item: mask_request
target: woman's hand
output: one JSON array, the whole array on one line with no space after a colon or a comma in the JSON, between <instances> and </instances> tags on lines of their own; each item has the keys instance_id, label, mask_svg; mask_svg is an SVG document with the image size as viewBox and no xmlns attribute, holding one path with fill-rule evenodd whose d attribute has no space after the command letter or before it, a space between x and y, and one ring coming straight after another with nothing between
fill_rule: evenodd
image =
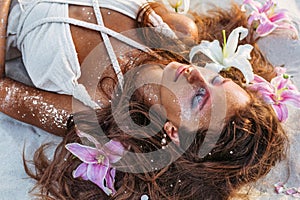
<instances>
[{"instance_id":1,"label":"woman's hand","mask_svg":"<svg viewBox=\"0 0 300 200\"><path fill-rule=\"evenodd\" d=\"M180 14L175 12L171 12L165 8L163 4L156 3L152 8L156 13L156 14L160 15L164 22L169 25L170 28L175 31L176 34L180 37L184 37L187 39L191 39L189 40L193 43L197 43L199 39L198 36L198 28L194 21L190 18L183 14Z\"/></svg>"}]
</instances>

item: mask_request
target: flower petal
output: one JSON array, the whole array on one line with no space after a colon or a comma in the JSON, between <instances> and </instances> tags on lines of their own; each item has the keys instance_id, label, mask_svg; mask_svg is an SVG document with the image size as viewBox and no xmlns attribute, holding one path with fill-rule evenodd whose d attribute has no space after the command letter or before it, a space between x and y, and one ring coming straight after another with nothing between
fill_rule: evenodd
<instances>
[{"instance_id":1,"label":"flower petal","mask_svg":"<svg viewBox=\"0 0 300 200\"><path fill-rule=\"evenodd\" d=\"M261 18L261 22L259 26L257 27L256 31L260 37L263 37L269 34L275 30L278 26L279 25L277 25L269 20L270 19Z\"/></svg>"},{"instance_id":2,"label":"flower petal","mask_svg":"<svg viewBox=\"0 0 300 200\"><path fill-rule=\"evenodd\" d=\"M248 24L250 25L254 22L252 21L256 21L260 19L260 14L256 12L252 12L248 19Z\"/></svg>"},{"instance_id":3,"label":"flower petal","mask_svg":"<svg viewBox=\"0 0 300 200\"><path fill-rule=\"evenodd\" d=\"M264 83L271 84L268 82L262 77L256 74L254 76L254 80L253 78L252 83Z\"/></svg>"},{"instance_id":4,"label":"flower petal","mask_svg":"<svg viewBox=\"0 0 300 200\"><path fill-rule=\"evenodd\" d=\"M272 104L273 109L274 107L275 113L276 113L279 120L279 121L283 122L287 119L288 115L288 110L286 105L282 104Z\"/></svg>"},{"instance_id":5,"label":"flower petal","mask_svg":"<svg viewBox=\"0 0 300 200\"><path fill-rule=\"evenodd\" d=\"M279 183L274 184L276 193L279 194L283 192L284 190L284 184L281 182L277 182Z\"/></svg>"},{"instance_id":6,"label":"flower petal","mask_svg":"<svg viewBox=\"0 0 300 200\"><path fill-rule=\"evenodd\" d=\"M226 67L220 64L214 63L207 63L205 66L205 68L215 72L218 73L223 69L226 69Z\"/></svg>"},{"instance_id":7,"label":"flower petal","mask_svg":"<svg viewBox=\"0 0 300 200\"><path fill-rule=\"evenodd\" d=\"M287 12L282 11L278 11L271 16L269 16L270 21L275 23L278 22L283 21L285 20L290 21L290 19L286 13Z\"/></svg>"},{"instance_id":8,"label":"flower petal","mask_svg":"<svg viewBox=\"0 0 300 200\"><path fill-rule=\"evenodd\" d=\"M72 174L74 178L76 178L80 177L85 180L88 180L87 174L87 170L88 164L84 163L81 163L73 172Z\"/></svg>"},{"instance_id":9,"label":"flower petal","mask_svg":"<svg viewBox=\"0 0 300 200\"><path fill-rule=\"evenodd\" d=\"M292 81L290 81L287 86L288 90L292 90L298 92L298 91L297 87L293 84L290 82Z\"/></svg>"},{"instance_id":10,"label":"flower petal","mask_svg":"<svg viewBox=\"0 0 300 200\"><path fill-rule=\"evenodd\" d=\"M110 164L111 163L115 163L119 161L122 157L124 153L124 147L119 141L111 140L109 142L104 145L103 150L109 159Z\"/></svg>"},{"instance_id":11,"label":"flower petal","mask_svg":"<svg viewBox=\"0 0 300 200\"><path fill-rule=\"evenodd\" d=\"M99 186L107 195L111 195L113 191L104 185L104 180L108 171L109 167L104 165L98 164L90 164L88 167L87 172L87 176L89 180Z\"/></svg>"},{"instance_id":12,"label":"flower petal","mask_svg":"<svg viewBox=\"0 0 300 200\"><path fill-rule=\"evenodd\" d=\"M223 54L222 53L222 49L220 45L218 40L215 40L211 42L204 40L198 45L194 46L191 50L189 54L190 61L192 61L193 57L199 52L201 52L211 59L214 63L222 63Z\"/></svg>"},{"instance_id":13,"label":"flower petal","mask_svg":"<svg viewBox=\"0 0 300 200\"><path fill-rule=\"evenodd\" d=\"M294 26L289 23L284 22L281 22L277 23L278 27L276 28L281 29L283 29L288 30L292 32L293 32L293 36L294 38L298 38L298 31Z\"/></svg>"},{"instance_id":14,"label":"flower petal","mask_svg":"<svg viewBox=\"0 0 300 200\"><path fill-rule=\"evenodd\" d=\"M249 89L258 91L264 95L264 93L267 95L274 94L275 90L274 91L273 86L270 85L265 83L256 83L248 85L248 87Z\"/></svg>"},{"instance_id":15,"label":"flower petal","mask_svg":"<svg viewBox=\"0 0 300 200\"><path fill-rule=\"evenodd\" d=\"M260 9L259 7L259 12L260 12L263 13L261 12L266 12L270 10L274 5L274 4L273 0L269 0L266 2L265 3Z\"/></svg>"},{"instance_id":16,"label":"flower petal","mask_svg":"<svg viewBox=\"0 0 300 200\"><path fill-rule=\"evenodd\" d=\"M272 84L270 85L273 85L277 90L281 90L282 88L286 88L287 86L287 82L288 84L289 79L282 78L284 77L281 75L279 76L277 76L272 79L270 83Z\"/></svg>"},{"instance_id":17,"label":"flower petal","mask_svg":"<svg viewBox=\"0 0 300 200\"><path fill-rule=\"evenodd\" d=\"M106 179L105 177L107 187L111 189L114 194L116 192L114 186L116 171L116 169L114 168L110 168L108 171L107 175L106 173Z\"/></svg>"},{"instance_id":18,"label":"flower petal","mask_svg":"<svg viewBox=\"0 0 300 200\"><path fill-rule=\"evenodd\" d=\"M247 4L253 8L251 9L253 9L258 12L260 7L263 5L259 2L251 0L244 0L243 3L243 4Z\"/></svg>"},{"instance_id":19,"label":"flower petal","mask_svg":"<svg viewBox=\"0 0 300 200\"><path fill-rule=\"evenodd\" d=\"M291 105L293 106L299 109L300 109L300 93L296 91L290 90L285 90L287 91L283 91L281 95L281 98L283 98L279 101L281 102L285 102L283 103Z\"/></svg>"},{"instance_id":20,"label":"flower petal","mask_svg":"<svg viewBox=\"0 0 300 200\"><path fill-rule=\"evenodd\" d=\"M276 95L269 93L264 93L260 91L260 92L262 95L262 97L265 103L269 104L273 104L276 102L273 100L277 98L273 97Z\"/></svg>"},{"instance_id":21,"label":"flower petal","mask_svg":"<svg viewBox=\"0 0 300 200\"><path fill-rule=\"evenodd\" d=\"M182 0L168 0L168 3L174 8L182 3L183 2L179 2Z\"/></svg>"},{"instance_id":22,"label":"flower petal","mask_svg":"<svg viewBox=\"0 0 300 200\"><path fill-rule=\"evenodd\" d=\"M225 51L228 53L228 57L232 56L235 52L236 51L239 39L241 40L245 38L248 34L248 29L247 29L243 27L238 27L232 31L228 37L228 39L226 45L227 50Z\"/></svg>"},{"instance_id":23,"label":"flower petal","mask_svg":"<svg viewBox=\"0 0 300 200\"><path fill-rule=\"evenodd\" d=\"M250 63L247 59L241 58L237 59L228 59L227 58L226 65L231 65L231 66L236 68L240 70L242 73L246 81L246 84L250 84L248 83L253 80L254 76L252 68Z\"/></svg>"},{"instance_id":24,"label":"flower petal","mask_svg":"<svg viewBox=\"0 0 300 200\"><path fill-rule=\"evenodd\" d=\"M96 156L97 158L98 153L97 149L96 149L92 147L82 145L78 143L70 143L65 146L67 150L71 152L71 153L77 157L82 161L86 163L97 163Z\"/></svg>"},{"instance_id":25,"label":"flower petal","mask_svg":"<svg viewBox=\"0 0 300 200\"><path fill-rule=\"evenodd\" d=\"M251 45L240 45L234 57L224 59L224 64L227 68L227 66L231 66L236 68L240 70L244 76L247 84L254 79L253 69L252 68L251 64L248 60L250 56L250 53L253 48Z\"/></svg>"},{"instance_id":26,"label":"flower petal","mask_svg":"<svg viewBox=\"0 0 300 200\"><path fill-rule=\"evenodd\" d=\"M275 93L275 89L273 85L272 85L267 81L263 78L255 74L254 73L254 78L251 82L253 83L248 86L250 89L260 91L262 93L266 93L268 95L273 94Z\"/></svg>"},{"instance_id":27,"label":"flower petal","mask_svg":"<svg viewBox=\"0 0 300 200\"><path fill-rule=\"evenodd\" d=\"M187 13L189 9L190 5L190 0L183 0L183 2L181 6L178 8L180 8L178 13L183 14Z\"/></svg>"},{"instance_id":28,"label":"flower petal","mask_svg":"<svg viewBox=\"0 0 300 200\"><path fill-rule=\"evenodd\" d=\"M96 147L97 146L99 145L99 143L93 136L89 134L79 130L80 129L76 129L76 132L79 137L84 137L88 139L89 141L94 143Z\"/></svg>"},{"instance_id":29,"label":"flower petal","mask_svg":"<svg viewBox=\"0 0 300 200\"><path fill-rule=\"evenodd\" d=\"M246 45L242 45L238 46L238 48L235 54L234 53L234 57L242 57L247 59L251 59L251 55L250 54L253 49L253 46L249 44L244 44Z\"/></svg>"},{"instance_id":30,"label":"flower petal","mask_svg":"<svg viewBox=\"0 0 300 200\"><path fill-rule=\"evenodd\" d=\"M297 194L295 193L297 193L297 189L295 188L289 188L285 191L287 195Z\"/></svg>"},{"instance_id":31,"label":"flower petal","mask_svg":"<svg viewBox=\"0 0 300 200\"><path fill-rule=\"evenodd\" d=\"M286 68L284 67L275 67L275 71L277 75L282 75L286 73Z\"/></svg>"},{"instance_id":32,"label":"flower petal","mask_svg":"<svg viewBox=\"0 0 300 200\"><path fill-rule=\"evenodd\" d=\"M189 9L190 5L190 0L162 0L162 2L166 5L171 7L176 10L176 12L183 14L187 13Z\"/></svg>"}]
</instances>

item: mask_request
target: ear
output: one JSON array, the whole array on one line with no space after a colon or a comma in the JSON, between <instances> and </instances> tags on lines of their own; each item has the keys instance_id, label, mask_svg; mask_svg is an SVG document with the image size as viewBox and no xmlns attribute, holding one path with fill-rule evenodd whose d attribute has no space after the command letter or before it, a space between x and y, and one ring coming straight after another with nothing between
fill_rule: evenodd
<instances>
[{"instance_id":1,"label":"ear","mask_svg":"<svg viewBox=\"0 0 300 200\"><path fill-rule=\"evenodd\" d=\"M167 134L174 143L179 146L180 144L179 136L178 132L178 128L171 122L169 121L165 123L164 126L164 130L165 130Z\"/></svg>"}]
</instances>

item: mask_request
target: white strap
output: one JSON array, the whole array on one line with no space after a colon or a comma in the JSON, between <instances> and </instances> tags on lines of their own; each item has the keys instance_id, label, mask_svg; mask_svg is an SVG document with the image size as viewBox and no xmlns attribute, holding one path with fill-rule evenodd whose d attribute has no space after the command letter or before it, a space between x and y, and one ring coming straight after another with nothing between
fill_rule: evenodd
<instances>
[{"instance_id":1,"label":"white strap","mask_svg":"<svg viewBox=\"0 0 300 200\"><path fill-rule=\"evenodd\" d=\"M112 63L113 68L117 76L119 84L121 90L123 90L124 79L123 74L122 72L113 48L111 43L107 34L103 32L100 32L104 43L108 54ZM97 23L101 26L105 27L101 13L99 7L98 0L93 0L93 7L97 21Z\"/></svg>"},{"instance_id":2,"label":"white strap","mask_svg":"<svg viewBox=\"0 0 300 200\"><path fill-rule=\"evenodd\" d=\"M100 109L101 107L102 106L98 104L94 101L93 101L91 97L87 91L84 85L80 84L76 84L73 89L72 94L72 96L76 99L80 100L83 104L90 107L94 109Z\"/></svg>"}]
</instances>

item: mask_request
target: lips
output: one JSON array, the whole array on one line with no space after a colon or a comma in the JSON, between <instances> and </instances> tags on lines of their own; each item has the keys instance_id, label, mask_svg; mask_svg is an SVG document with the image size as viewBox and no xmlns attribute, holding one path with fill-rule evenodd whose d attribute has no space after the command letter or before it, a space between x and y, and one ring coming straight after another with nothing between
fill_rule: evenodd
<instances>
[{"instance_id":1,"label":"lips","mask_svg":"<svg viewBox=\"0 0 300 200\"><path fill-rule=\"evenodd\" d=\"M204 104L205 106L207 102L210 96L210 95L207 89L205 90L207 90L205 96L204 96L202 101L199 106L199 110L202 110L204 106Z\"/></svg>"}]
</instances>

